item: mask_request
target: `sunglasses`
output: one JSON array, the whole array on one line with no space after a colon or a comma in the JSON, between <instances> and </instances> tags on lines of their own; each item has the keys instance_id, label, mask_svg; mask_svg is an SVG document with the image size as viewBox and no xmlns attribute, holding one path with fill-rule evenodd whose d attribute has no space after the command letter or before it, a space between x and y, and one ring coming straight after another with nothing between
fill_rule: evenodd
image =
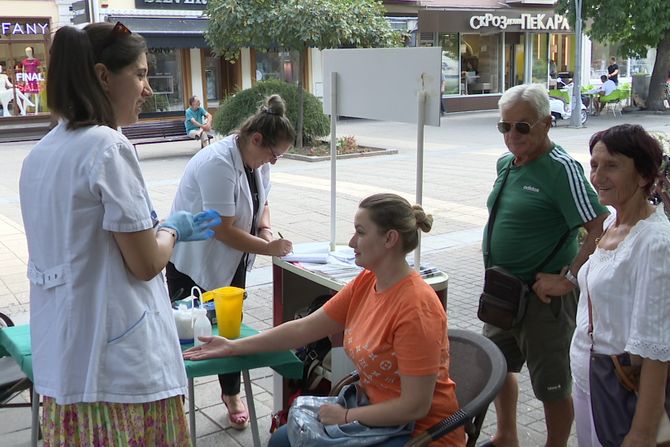
<instances>
[{"instance_id":1,"label":"sunglasses","mask_svg":"<svg viewBox=\"0 0 670 447\"><path fill-rule=\"evenodd\" d=\"M124 24L119 21L117 21L113 29L112 30L112 34L117 36L121 35L120 36L128 34L132 34L131 30L124 25Z\"/></svg>"},{"instance_id":2,"label":"sunglasses","mask_svg":"<svg viewBox=\"0 0 670 447\"><path fill-rule=\"evenodd\" d=\"M526 122L517 122L513 123L504 121L497 122L497 128L499 132L503 134L507 133L511 131L513 126L517 132L524 135L529 133L534 126L538 124L542 120L538 120L532 125Z\"/></svg>"},{"instance_id":3,"label":"sunglasses","mask_svg":"<svg viewBox=\"0 0 670 447\"><path fill-rule=\"evenodd\" d=\"M114 44L116 40L125 36L132 34L131 30L122 23L117 21L115 25L109 35L105 40L103 44L100 48L101 48L101 53L110 46Z\"/></svg>"}]
</instances>

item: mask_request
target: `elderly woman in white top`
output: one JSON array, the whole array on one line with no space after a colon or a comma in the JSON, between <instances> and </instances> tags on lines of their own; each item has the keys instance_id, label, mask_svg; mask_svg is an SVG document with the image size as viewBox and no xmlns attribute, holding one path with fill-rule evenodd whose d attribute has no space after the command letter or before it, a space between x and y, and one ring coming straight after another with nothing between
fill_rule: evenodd
<instances>
[{"instance_id":1,"label":"elderly woman in white top","mask_svg":"<svg viewBox=\"0 0 670 447\"><path fill-rule=\"evenodd\" d=\"M595 251L580 270L578 276L581 293L577 315L577 324L571 348L571 365L574 382L573 393L579 446L617 445L630 446L656 446L656 434L662 417L666 418L664 405L670 346L670 225L661 205L655 207L649 200L662 159L662 151L658 142L639 125L623 124L595 134L590 141L591 161L591 180L602 204L612 207L615 211L604 223L604 232ZM617 355L625 352L641 357L639 396L619 433L605 433L594 424L593 409L590 392L599 382L590 382L590 348L597 354ZM618 402L609 402L610 408L618 407ZM609 403L597 400L599 408ZM605 437L618 436L614 441Z\"/></svg>"}]
</instances>

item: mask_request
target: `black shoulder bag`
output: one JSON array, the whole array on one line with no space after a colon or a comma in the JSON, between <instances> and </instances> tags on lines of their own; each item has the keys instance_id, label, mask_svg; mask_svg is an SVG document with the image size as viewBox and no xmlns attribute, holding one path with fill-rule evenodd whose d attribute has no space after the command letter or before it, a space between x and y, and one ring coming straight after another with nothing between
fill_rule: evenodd
<instances>
[{"instance_id":1,"label":"black shoulder bag","mask_svg":"<svg viewBox=\"0 0 670 447\"><path fill-rule=\"evenodd\" d=\"M478 318L482 321L502 329L509 329L520 323L525 314L529 289L529 285L519 278L500 267L490 265L490 253L491 239L497 206L512 165L513 158L508 165L503 177L502 183L492 206L487 225L487 241L484 255L486 267L484 282L484 290L479 299ZM541 271L557 253L569 235L569 229L561 238L550 254L539 266L536 271Z\"/></svg>"}]
</instances>

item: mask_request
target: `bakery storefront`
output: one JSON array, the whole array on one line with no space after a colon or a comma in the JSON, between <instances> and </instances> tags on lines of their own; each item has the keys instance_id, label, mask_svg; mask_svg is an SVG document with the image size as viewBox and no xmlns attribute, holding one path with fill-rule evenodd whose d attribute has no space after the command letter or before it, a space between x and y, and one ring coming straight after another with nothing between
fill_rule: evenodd
<instances>
[{"instance_id":1,"label":"bakery storefront","mask_svg":"<svg viewBox=\"0 0 670 447\"><path fill-rule=\"evenodd\" d=\"M51 21L50 17L0 17L0 118L7 118L34 115L48 115L46 104L46 78L50 37Z\"/></svg>"},{"instance_id":2,"label":"bakery storefront","mask_svg":"<svg viewBox=\"0 0 670 447\"><path fill-rule=\"evenodd\" d=\"M575 38L566 17L556 14L551 10L535 8L508 8L501 9L471 10L419 9L419 20L420 46L440 46L442 50L443 101L448 112L492 109L497 107L497 101L504 90L515 85L532 82L545 84L549 88L555 87L559 79L567 82L574 76Z\"/></svg>"}]
</instances>

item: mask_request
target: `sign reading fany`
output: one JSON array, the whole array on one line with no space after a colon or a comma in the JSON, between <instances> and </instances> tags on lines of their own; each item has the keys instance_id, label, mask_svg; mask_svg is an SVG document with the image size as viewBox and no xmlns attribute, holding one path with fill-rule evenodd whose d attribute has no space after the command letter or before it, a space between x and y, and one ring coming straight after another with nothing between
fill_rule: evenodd
<instances>
[{"instance_id":1,"label":"sign reading fany","mask_svg":"<svg viewBox=\"0 0 670 447\"><path fill-rule=\"evenodd\" d=\"M471 17L469 22L471 29L477 29L491 27L499 28L503 30L511 26L519 26L523 30L540 30L571 31L567 17L557 14L545 14L541 13L535 14L524 13L517 17L510 17L502 15L495 15L491 13Z\"/></svg>"},{"instance_id":2,"label":"sign reading fany","mask_svg":"<svg viewBox=\"0 0 670 447\"><path fill-rule=\"evenodd\" d=\"M0 23L1 35L45 35L49 33L49 22L23 22L1 21Z\"/></svg>"}]
</instances>

